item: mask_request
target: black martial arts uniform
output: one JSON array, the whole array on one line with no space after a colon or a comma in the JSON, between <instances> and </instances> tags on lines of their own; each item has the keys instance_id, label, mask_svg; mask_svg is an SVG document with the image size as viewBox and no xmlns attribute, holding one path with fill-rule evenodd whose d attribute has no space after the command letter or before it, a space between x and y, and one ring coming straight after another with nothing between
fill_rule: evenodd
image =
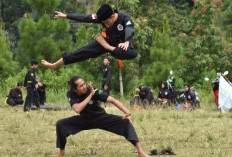
<instances>
[{"instance_id":1,"label":"black martial arts uniform","mask_svg":"<svg viewBox=\"0 0 232 157\"><path fill-rule=\"evenodd\" d=\"M39 100L39 96L37 91L35 87L35 86L37 83L35 74L35 70L32 68L30 68L27 73L25 77L24 85L26 85L27 89L27 95L24 106L24 111L26 111L30 110L31 106L31 103L34 103L38 109L39 108L40 108Z\"/></svg>"},{"instance_id":2,"label":"black martial arts uniform","mask_svg":"<svg viewBox=\"0 0 232 157\"><path fill-rule=\"evenodd\" d=\"M78 15L70 14L67 15L67 19L76 20L74 21L81 22L94 23L103 24L103 27L105 27L105 33L106 35L105 40L112 46L116 47L113 52L110 52L111 55L116 58L122 60L129 59L133 59L137 57L137 52L134 48L131 42L132 39L134 35L134 24L131 19L131 17L127 14L116 10L113 12L118 13L118 18L115 22L112 27L108 28L106 28L102 22L98 19L96 14L88 15L84 15L76 14ZM90 58L95 58L103 54L108 52L105 48L100 45L97 41L94 42L86 46L67 54L68 53L64 53L62 54L63 60L65 65L74 63L89 59ZM126 51L119 47L118 46L119 43L124 43L125 41L129 41L129 46L127 50L128 51Z\"/></svg>"},{"instance_id":3,"label":"black martial arts uniform","mask_svg":"<svg viewBox=\"0 0 232 157\"><path fill-rule=\"evenodd\" d=\"M109 66L106 66L103 70L103 78L102 87L103 91L109 95L110 95L110 91L112 87L112 70L111 66L107 65ZM105 85L109 86L108 87L108 88L106 91L104 88Z\"/></svg>"},{"instance_id":4,"label":"black martial arts uniform","mask_svg":"<svg viewBox=\"0 0 232 157\"><path fill-rule=\"evenodd\" d=\"M85 108L81 111L80 115L78 115L71 117L59 120L56 125L57 141L57 148L64 149L66 144L66 139L69 135L73 135L79 132L84 130L95 129L100 129L104 130L123 136L134 145L139 141L136 133L133 126L128 119L123 119L123 117L109 114L107 114L105 110L100 106L99 101L106 102L108 97L108 95L100 90L97 90L94 95ZM70 90L67 94L69 101L71 106L75 104L77 104L83 101L88 97L90 93L90 89L88 87L87 93L83 95L79 96L74 92Z\"/></svg>"},{"instance_id":5,"label":"black martial arts uniform","mask_svg":"<svg viewBox=\"0 0 232 157\"><path fill-rule=\"evenodd\" d=\"M153 94L150 88L146 86L140 86L139 89L140 89L139 96L142 102L149 101L147 102L152 103L153 99L154 99Z\"/></svg>"},{"instance_id":6,"label":"black martial arts uniform","mask_svg":"<svg viewBox=\"0 0 232 157\"><path fill-rule=\"evenodd\" d=\"M166 81L162 82L164 84L164 88L162 88L158 94L157 100L156 98L154 101L156 103L160 103L166 101L168 101L171 97L170 90L169 92L168 86Z\"/></svg>"},{"instance_id":7,"label":"black martial arts uniform","mask_svg":"<svg viewBox=\"0 0 232 157\"><path fill-rule=\"evenodd\" d=\"M42 83L42 86L40 87L38 87L37 92L38 92L40 105L44 105L46 101L46 92L45 87L46 89L47 85Z\"/></svg>"},{"instance_id":8,"label":"black martial arts uniform","mask_svg":"<svg viewBox=\"0 0 232 157\"><path fill-rule=\"evenodd\" d=\"M17 89L18 88L15 88L11 89L11 90L8 96L7 100L7 104L10 104L8 105L13 106L23 104L24 101L23 100L22 94L21 90Z\"/></svg>"},{"instance_id":9,"label":"black martial arts uniform","mask_svg":"<svg viewBox=\"0 0 232 157\"><path fill-rule=\"evenodd\" d=\"M194 108L196 104L196 96L194 92L193 93L190 89L187 91L185 91L184 96L184 102L186 103L190 103L192 108Z\"/></svg>"}]
</instances>

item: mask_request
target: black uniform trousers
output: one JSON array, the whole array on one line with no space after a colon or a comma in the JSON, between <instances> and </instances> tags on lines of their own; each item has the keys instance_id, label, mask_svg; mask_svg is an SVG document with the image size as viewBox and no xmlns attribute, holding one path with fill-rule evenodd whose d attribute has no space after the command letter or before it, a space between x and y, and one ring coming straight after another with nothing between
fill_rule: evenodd
<instances>
[{"instance_id":1,"label":"black uniform trousers","mask_svg":"<svg viewBox=\"0 0 232 157\"><path fill-rule=\"evenodd\" d=\"M66 139L69 135L73 135L79 132L84 130L95 129L101 129L107 131L123 136L134 145L139 141L137 135L133 126L128 119L121 119L124 117L108 114L103 114L100 116L92 120L89 120L79 115L59 120L56 125L57 141L57 148L64 149L66 144Z\"/></svg>"},{"instance_id":2,"label":"black uniform trousers","mask_svg":"<svg viewBox=\"0 0 232 157\"><path fill-rule=\"evenodd\" d=\"M39 96L37 91L36 91L35 87L31 86L28 86L27 89L27 94L24 106L24 111L26 111L30 110L31 106L31 103L34 103L38 109L39 108L40 108L39 100Z\"/></svg>"},{"instance_id":3,"label":"black uniform trousers","mask_svg":"<svg viewBox=\"0 0 232 157\"><path fill-rule=\"evenodd\" d=\"M105 48L100 45L97 41L94 42L86 46L72 52L67 54L68 53L63 53L62 55L64 63L65 64L69 64L86 60L90 58L95 58L99 56L108 52ZM117 59L123 60L128 59L133 59L137 57L137 52L133 47L131 43L126 51L123 50L123 49L116 46L114 47L116 47L113 52L110 52L111 55ZM110 44L113 45L115 44Z\"/></svg>"},{"instance_id":4,"label":"black uniform trousers","mask_svg":"<svg viewBox=\"0 0 232 157\"><path fill-rule=\"evenodd\" d=\"M13 106L20 105L24 103L23 99L16 99L8 98L7 100L7 104L11 106Z\"/></svg>"}]
</instances>

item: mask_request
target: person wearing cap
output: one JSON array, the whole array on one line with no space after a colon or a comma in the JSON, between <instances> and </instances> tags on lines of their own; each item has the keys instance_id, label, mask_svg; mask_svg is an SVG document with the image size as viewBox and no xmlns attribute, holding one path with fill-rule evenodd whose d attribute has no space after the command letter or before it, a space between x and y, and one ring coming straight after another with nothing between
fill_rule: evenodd
<instances>
[{"instance_id":1,"label":"person wearing cap","mask_svg":"<svg viewBox=\"0 0 232 157\"><path fill-rule=\"evenodd\" d=\"M70 89L67 93L68 100L72 108L78 115L73 116L66 118L58 120L56 124L56 132L57 138L56 145L60 150L57 156L65 156L65 147L67 142L67 138L69 135L73 135L85 130L98 129L104 130L124 137L128 141L134 145L137 151L139 157L149 157L142 149L137 135L132 123L131 118L131 114L129 110L120 102L114 98L105 93L100 90L93 88L92 83L93 82L89 82L87 86L83 78L79 76L73 76L68 83L70 87ZM111 103L124 113L124 116L120 116L106 113L99 103L99 101Z\"/></svg>"},{"instance_id":2,"label":"person wearing cap","mask_svg":"<svg viewBox=\"0 0 232 157\"><path fill-rule=\"evenodd\" d=\"M39 99L38 92L37 94L36 86L42 86L42 84L41 83L36 81L35 69L36 70L38 66L38 61L33 59L31 62L31 67L28 71L25 77L24 86L28 87L27 88L27 94L26 99L24 105L24 109L23 107L24 112L25 112L29 111L31 107L31 103L34 103L38 109L39 107L40 109Z\"/></svg>"},{"instance_id":3,"label":"person wearing cap","mask_svg":"<svg viewBox=\"0 0 232 157\"><path fill-rule=\"evenodd\" d=\"M195 93L191 91L190 86L188 83L185 83L184 86L184 91L185 89L184 96L184 108L185 108L189 111L190 111L192 107L196 104L196 97Z\"/></svg>"},{"instance_id":4,"label":"person wearing cap","mask_svg":"<svg viewBox=\"0 0 232 157\"><path fill-rule=\"evenodd\" d=\"M11 89L6 102L7 102L8 105L13 106L19 105L23 104L24 100L23 101L22 91L21 91L23 87L21 83L17 83L17 87L12 89Z\"/></svg>"},{"instance_id":5,"label":"person wearing cap","mask_svg":"<svg viewBox=\"0 0 232 157\"><path fill-rule=\"evenodd\" d=\"M110 95L110 91L112 86L112 67L108 64L110 64L110 60L109 57L105 57L103 61L104 66L105 66L103 70L103 79L102 86L103 92L108 93L106 94Z\"/></svg>"},{"instance_id":6,"label":"person wearing cap","mask_svg":"<svg viewBox=\"0 0 232 157\"><path fill-rule=\"evenodd\" d=\"M92 23L101 24L106 29L100 34L96 35L96 41L95 41L88 45L70 53L63 53L61 59L54 63L50 63L45 60L40 61L46 68L54 69L61 65L65 64L65 65L83 61L91 58L95 58L99 56L108 52L115 58L122 60L129 59L133 59L137 57L137 50L135 50L132 43L132 39L134 35L134 24L129 15L120 11L116 10L113 11L111 7L107 4L105 4L94 14L89 15L73 14L65 14L59 11L55 11L56 14L54 18L57 19L59 18L75 20L75 21L80 22Z\"/></svg>"}]
</instances>

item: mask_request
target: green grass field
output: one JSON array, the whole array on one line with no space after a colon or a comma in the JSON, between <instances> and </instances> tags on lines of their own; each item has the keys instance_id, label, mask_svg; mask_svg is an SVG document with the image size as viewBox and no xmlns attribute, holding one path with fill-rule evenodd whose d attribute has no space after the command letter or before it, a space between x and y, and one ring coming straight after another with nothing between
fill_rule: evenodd
<instances>
[{"instance_id":1,"label":"green grass field","mask_svg":"<svg viewBox=\"0 0 232 157\"><path fill-rule=\"evenodd\" d=\"M232 116L231 112L226 114L221 114L212 103L211 105L202 105L202 108L191 112L181 111L177 111L173 108L165 109L158 108L145 111L132 111L133 117L133 123L139 137L142 146L145 151L149 153L149 151L156 148L160 151L164 148L172 149L177 155L175 156L186 157L198 157L219 156L223 157L232 156ZM75 112L71 110L53 111L49 111L47 110L43 112L37 111L32 111L28 114L22 112L22 106L14 107L9 107L5 105L0 105L0 156L7 157L7 156L11 157L15 156L22 157L26 156L35 157L52 156L58 152L55 146L56 142L55 125L57 120L67 117L75 115ZM84 131L68 138L66 149L66 157L85 157L89 156L102 157L133 157L137 156L135 148L122 137L100 130L92 130L88 131ZM120 111L111 106L107 110L108 113L123 115Z\"/></svg>"}]
</instances>

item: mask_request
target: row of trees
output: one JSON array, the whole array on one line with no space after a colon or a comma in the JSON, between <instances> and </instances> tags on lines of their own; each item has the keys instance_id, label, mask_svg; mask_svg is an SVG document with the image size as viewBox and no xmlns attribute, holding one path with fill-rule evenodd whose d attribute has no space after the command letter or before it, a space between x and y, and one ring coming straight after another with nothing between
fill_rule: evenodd
<instances>
[{"instance_id":1,"label":"row of trees","mask_svg":"<svg viewBox=\"0 0 232 157\"><path fill-rule=\"evenodd\" d=\"M122 73L126 92L131 92L137 86L143 84L153 87L157 87L161 81L166 79L170 70L174 70L174 73L180 82L202 83L204 77L210 73L214 73L218 71L230 70L231 64L231 58L232 44L230 44L232 37L230 32L232 23L232 4L227 0L203 0L199 1L183 0L145 0L141 1L137 0L122 0L118 1L110 0L90 0L86 1L80 0L22 0L18 2L7 0L0 0L1 7L0 48L0 68L1 80L6 80L10 76L20 79L24 78L15 76L26 72L20 69L28 68L31 58L46 59L52 62L60 58L63 51L69 52L93 41L96 34L102 31L102 26L93 24L79 24L66 20L53 20L53 10L59 10L68 13L72 12L89 14L95 12L103 3L110 3L113 8L119 9L130 14L134 19L136 35L133 42L140 55L135 60L129 61L123 61L124 65ZM43 81L55 88L66 86L66 83L60 83L60 81L68 80L71 75L83 75L90 79L94 79L100 86L101 79L102 57L94 59L90 59L80 63L60 68L56 72L52 72L41 67L39 72ZM112 59L111 63L114 69L113 86L115 91L119 91L118 72L118 67L117 60Z\"/></svg>"}]
</instances>

